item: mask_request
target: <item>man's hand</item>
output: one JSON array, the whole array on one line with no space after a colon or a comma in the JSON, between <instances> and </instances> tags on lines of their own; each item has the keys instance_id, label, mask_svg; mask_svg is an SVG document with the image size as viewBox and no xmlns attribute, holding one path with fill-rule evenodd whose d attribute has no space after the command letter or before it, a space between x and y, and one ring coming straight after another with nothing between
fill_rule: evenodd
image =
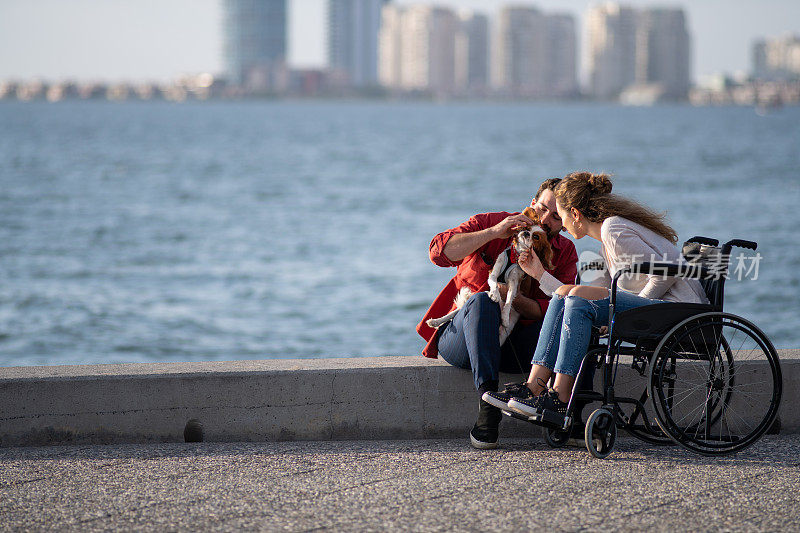
<instances>
[{"instance_id":1,"label":"man's hand","mask_svg":"<svg viewBox=\"0 0 800 533\"><path fill-rule=\"evenodd\" d=\"M492 231L496 234L496 238L508 238L515 234L521 227L529 227L533 225L533 220L522 214L518 214L516 215L511 215L492 227Z\"/></svg>"},{"instance_id":2,"label":"man's hand","mask_svg":"<svg viewBox=\"0 0 800 533\"><path fill-rule=\"evenodd\" d=\"M530 250L525 250L519 255L518 264L524 272L536 280L540 280L542 275L544 272L544 268L538 256Z\"/></svg>"},{"instance_id":3,"label":"man's hand","mask_svg":"<svg viewBox=\"0 0 800 533\"><path fill-rule=\"evenodd\" d=\"M509 216L497 224L488 228L478 231L463 233L457 233L451 236L442 251L446 258L454 262L459 261L471 254L484 245L492 240L509 238L522 227L532 227L533 221L526 216L519 214Z\"/></svg>"}]
</instances>

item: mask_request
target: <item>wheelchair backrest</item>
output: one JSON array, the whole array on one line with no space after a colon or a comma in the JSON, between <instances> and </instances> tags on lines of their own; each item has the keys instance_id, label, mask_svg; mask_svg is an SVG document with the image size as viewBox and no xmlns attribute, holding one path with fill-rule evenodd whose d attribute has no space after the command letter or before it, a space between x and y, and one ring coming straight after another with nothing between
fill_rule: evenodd
<instances>
[{"instance_id":1,"label":"wheelchair backrest","mask_svg":"<svg viewBox=\"0 0 800 533\"><path fill-rule=\"evenodd\" d=\"M682 248L682 253L685 260L690 263L703 265L718 273L716 277L709 279L703 279L699 280L702 287L710 303L722 310L724 299L724 283L727 276L728 264L729 259L718 245L718 240L697 236L685 242Z\"/></svg>"}]
</instances>

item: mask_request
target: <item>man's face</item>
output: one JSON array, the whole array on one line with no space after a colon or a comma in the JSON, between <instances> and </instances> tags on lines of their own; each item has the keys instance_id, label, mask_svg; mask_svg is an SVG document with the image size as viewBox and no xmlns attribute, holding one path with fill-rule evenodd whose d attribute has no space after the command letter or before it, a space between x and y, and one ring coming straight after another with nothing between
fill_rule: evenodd
<instances>
[{"instance_id":1,"label":"man's face","mask_svg":"<svg viewBox=\"0 0 800 533\"><path fill-rule=\"evenodd\" d=\"M539 196L532 201L531 205L536 211L541 221L540 225L550 238L558 234L562 228L562 221L557 211L555 197L552 190L546 189Z\"/></svg>"}]
</instances>

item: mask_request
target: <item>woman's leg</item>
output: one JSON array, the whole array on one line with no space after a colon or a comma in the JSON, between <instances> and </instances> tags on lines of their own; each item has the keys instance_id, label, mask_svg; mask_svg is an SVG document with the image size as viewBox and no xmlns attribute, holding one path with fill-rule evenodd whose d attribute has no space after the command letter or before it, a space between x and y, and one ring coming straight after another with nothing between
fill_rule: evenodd
<instances>
[{"instance_id":1,"label":"woman's leg","mask_svg":"<svg viewBox=\"0 0 800 533\"><path fill-rule=\"evenodd\" d=\"M568 402L577 375L589 344L592 326L608 325L610 300L607 289L598 287L584 286L575 286L565 299L563 324L557 360L554 369L556 373L554 388L562 402ZM616 312L652 304L663 303L663 300L652 300L622 291L617 291Z\"/></svg>"},{"instance_id":2,"label":"woman's leg","mask_svg":"<svg viewBox=\"0 0 800 533\"><path fill-rule=\"evenodd\" d=\"M608 290L602 287L582 286L576 286L571 289L565 299L563 324L556 363L554 367L556 374L554 388L558 394L559 400L566 403L569 399L582 361L587 351L591 336L591 329L593 325L600 326L608 323Z\"/></svg>"},{"instance_id":3,"label":"woman's leg","mask_svg":"<svg viewBox=\"0 0 800 533\"><path fill-rule=\"evenodd\" d=\"M536 397L546 389L546 384L552 375L552 370L556 362L564 312L565 298L574 285L564 285L554 292L544 318L532 361L532 368L526 385Z\"/></svg>"}]
</instances>

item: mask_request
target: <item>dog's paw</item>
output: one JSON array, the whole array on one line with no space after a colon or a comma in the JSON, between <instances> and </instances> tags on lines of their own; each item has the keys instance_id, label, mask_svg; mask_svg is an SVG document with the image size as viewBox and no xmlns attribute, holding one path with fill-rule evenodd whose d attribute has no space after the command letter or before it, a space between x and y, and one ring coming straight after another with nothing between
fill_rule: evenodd
<instances>
[{"instance_id":1,"label":"dog's paw","mask_svg":"<svg viewBox=\"0 0 800 533\"><path fill-rule=\"evenodd\" d=\"M497 303L502 305L503 302L499 289L496 289L496 288L489 291L488 294L491 300L492 300Z\"/></svg>"},{"instance_id":2,"label":"dog's paw","mask_svg":"<svg viewBox=\"0 0 800 533\"><path fill-rule=\"evenodd\" d=\"M505 326L501 325L499 328L499 337L500 345L502 346L504 342L507 338L509 334L508 330Z\"/></svg>"}]
</instances>

